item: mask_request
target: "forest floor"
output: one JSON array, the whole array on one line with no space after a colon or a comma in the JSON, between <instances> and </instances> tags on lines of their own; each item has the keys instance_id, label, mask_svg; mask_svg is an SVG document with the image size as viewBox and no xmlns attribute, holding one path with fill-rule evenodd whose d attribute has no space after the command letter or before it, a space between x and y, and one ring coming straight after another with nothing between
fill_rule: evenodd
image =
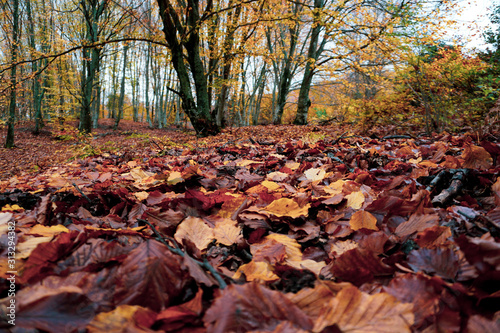
<instances>
[{"instance_id":1,"label":"forest floor","mask_svg":"<svg viewBox=\"0 0 500 333\"><path fill-rule=\"evenodd\" d=\"M39 135L32 135L30 124L21 124L16 130L16 149L0 149L0 330L8 332L106 332L127 330L141 332L389 332L500 332L500 145L497 132L481 136L469 133L424 135L396 131L393 127L375 128L363 135L344 126L262 126L226 129L218 137L196 138L193 132L175 128L151 129L142 124L122 121L118 130L113 132L110 121L103 121L90 137L79 135L73 125L46 127Z\"/></svg>"}]
</instances>

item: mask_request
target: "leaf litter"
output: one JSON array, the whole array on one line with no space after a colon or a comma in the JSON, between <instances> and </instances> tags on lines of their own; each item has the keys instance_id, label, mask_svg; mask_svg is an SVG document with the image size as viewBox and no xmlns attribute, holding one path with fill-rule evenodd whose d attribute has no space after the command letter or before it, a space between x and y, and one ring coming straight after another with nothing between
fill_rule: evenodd
<instances>
[{"instance_id":1,"label":"leaf litter","mask_svg":"<svg viewBox=\"0 0 500 333\"><path fill-rule=\"evenodd\" d=\"M0 272L1 284L0 317L5 321L9 273L7 223L16 222L16 327L28 332L120 332L126 329L136 332L453 332L499 332L500 309L500 168L495 153L500 147L497 140L476 141L474 136L445 134L409 139L372 134L371 138L347 134L334 127L263 126L228 130L214 138L199 140L182 135L169 141L150 135L149 142L127 148L127 153L103 151L30 173L13 175L0 182ZM16 331L7 324L0 324L2 329Z\"/></svg>"}]
</instances>

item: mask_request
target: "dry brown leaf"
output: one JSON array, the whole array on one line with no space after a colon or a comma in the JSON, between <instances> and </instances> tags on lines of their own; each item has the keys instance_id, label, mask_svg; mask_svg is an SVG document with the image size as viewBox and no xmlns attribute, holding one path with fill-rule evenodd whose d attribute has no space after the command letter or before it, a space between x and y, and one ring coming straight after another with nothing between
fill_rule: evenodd
<instances>
[{"instance_id":1,"label":"dry brown leaf","mask_svg":"<svg viewBox=\"0 0 500 333\"><path fill-rule=\"evenodd\" d=\"M307 204L300 208L299 204L295 200L287 198L280 198L282 199L275 200L270 204L262 210L278 217L288 216L287 217L297 218L301 216L307 216L309 207L310 207L310 203Z\"/></svg>"},{"instance_id":2,"label":"dry brown leaf","mask_svg":"<svg viewBox=\"0 0 500 333\"><path fill-rule=\"evenodd\" d=\"M493 163L493 160L490 154L482 147L473 145L470 145L465 148L463 153L461 157L464 159L463 168L480 169L490 169Z\"/></svg>"},{"instance_id":3,"label":"dry brown leaf","mask_svg":"<svg viewBox=\"0 0 500 333\"><path fill-rule=\"evenodd\" d=\"M275 281L280 278L275 274L274 274L272 266L266 262L259 261L259 262L252 260L247 264L241 265L238 269L236 273L234 274L233 279L239 279L243 273L244 275L245 273L246 281L255 281L253 280L262 281Z\"/></svg>"},{"instance_id":4,"label":"dry brown leaf","mask_svg":"<svg viewBox=\"0 0 500 333\"><path fill-rule=\"evenodd\" d=\"M222 221L218 221L213 231L214 236L218 243L229 246L233 244L238 243L242 240L241 229L237 225L236 221L228 219L223 219Z\"/></svg>"},{"instance_id":5,"label":"dry brown leaf","mask_svg":"<svg viewBox=\"0 0 500 333\"><path fill-rule=\"evenodd\" d=\"M320 332L327 327L335 324L343 332L361 333L384 332L411 332L410 327L413 324L414 316L412 312L413 304L405 303L401 303L392 296L386 293L382 293L371 295L361 292L357 287L349 287L340 291L335 298L331 299L324 307L315 323L313 332Z\"/></svg>"},{"instance_id":6,"label":"dry brown leaf","mask_svg":"<svg viewBox=\"0 0 500 333\"><path fill-rule=\"evenodd\" d=\"M354 230L358 230L363 228L373 230L378 230L377 225L376 227L377 219L372 214L366 211L357 211L352 215L349 223L352 229Z\"/></svg>"},{"instance_id":7,"label":"dry brown leaf","mask_svg":"<svg viewBox=\"0 0 500 333\"><path fill-rule=\"evenodd\" d=\"M201 218L195 217L190 216L178 225L176 232L174 236L177 242L182 243L182 239L186 239L190 241L201 251L205 250L209 244L213 241L214 237L214 233L213 229L208 226Z\"/></svg>"},{"instance_id":8,"label":"dry brown leaf","mask_svg":"<svg viewBox=\"0 0 500 333\"><path fill-rule=\"evenodd\" d=\"M318 181L318 182L324 179L326 174L326 172L324 169L318 168L310 168L304 172L304 174L308 180L314 181Z\"/></svg>"},{"instance_id":9,"label":"dry brown leaf","mask_svg":"<svg viewBox=\"0 0 500 333\"><path fill-rule=\"evenodd\" d=\"M439 215L435 214L428 214L422 215L414 214L410 216L409 220L404 222L397 226L394 233L400 237L405 237L410 235L416 232L424 230L433 226L437 226L439 221Z\"/></svg>"},{"instance_id":10,"label":"dry brown leaf","mask_svg":"<svg viewBox=\"0 0 500 333\"><path fill-rule=\"evenodd\" d=\"M329 253L331 257L337 257L348 251L358 247L358 243L355 242L349 239L348 240L342 241L337 241L334 243L330 245L330 251Z\"/></svg>"}]
</instances>

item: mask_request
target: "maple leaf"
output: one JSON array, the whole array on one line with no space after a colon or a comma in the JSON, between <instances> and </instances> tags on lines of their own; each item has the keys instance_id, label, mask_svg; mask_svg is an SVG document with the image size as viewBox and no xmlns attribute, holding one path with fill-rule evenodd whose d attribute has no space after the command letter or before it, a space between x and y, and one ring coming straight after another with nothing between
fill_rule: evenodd
<instances>
[{"instance_id":1,"label":"maple leaf","mask_svg":"<svg viewBox=\"0 0 500 333\"><path fill-rule=\"evenodd\" d=\"M216 298L212 305L207 311L203 319L207 328L207 332L218 333L237 331L266 330L274 330L281 322L289 322L301 329L308 330L312 329L312 323L308 316L283 294L277 291L273 291L254 282L250 282L242 286L236 285L231 285L227 288L223 290L220 296Z\"/></svg>"},{"instance_id":2,"label":"maple leaf","mask_svg":"<svg viewBox=\"0 0 500 333\"><path fill-rule=\"evenodd\" d=\"M401 303L394 297L386 293L382 293L371 295L361 292L357 287L349 287L343 289L333 298L326 304L316 320L313 332L320 332L328 326L336 325L343 332L355 332L359 333L364 332L411 332L410 326L413 324L414 316L412 311L413 305L406 303Z\"/></svg>"}]
</instances>

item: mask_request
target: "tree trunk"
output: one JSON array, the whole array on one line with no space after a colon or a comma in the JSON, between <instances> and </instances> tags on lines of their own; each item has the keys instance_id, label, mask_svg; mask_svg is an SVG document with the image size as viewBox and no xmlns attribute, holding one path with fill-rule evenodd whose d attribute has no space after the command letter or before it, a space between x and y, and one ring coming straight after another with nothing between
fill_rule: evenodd
<instances>
[{"instance_id":1,"label":"tree trunk","mask_svg":"<svg viewBox=\"0 0 500 333\"><path fill-rule=\"evenodd\" d=\"M17 71L16 73L17 65L16 67L18 48L19 17L19 0L13 0L12 7L13 15L12 19L13 23L12 37L11 54L11 61L12 65L11 72L11 90L9 110L8 125L7 135L6 137L5 148L10 148L14 147L14 129L16 110L16 79Z\"/></svg>"},{"instance_id":2,"label":"tree trunk","mask_svg":"<svg viewBox=\"0 0 500 333\"><path fill-rule=\"evenodd\" d=\"M37 75L33 79L33 89L32 93L33 97L33 104L35 123L35 127L33 131L37 135L40 131L41 127L43 127L43 122L41 106L42 100L41 88L40 79ZM31 55L34 59L34 54L36 50L34 22L32 14L31 0L26 1L26 8L28 20L28 26L29 42L31 50ZM32 72L35 73L38 71L38 61L32 61Z\"/></svg>"},{"instance_id":3,"label":"tree trunk","mask_svg":"<svg viewBox=\"0 0 500 333\"><path fill-rule=\"evenodd\" d=\"M127 60L128 52L129 48L129 44L125 44L124 47L122 74L121 84L120 91L120 95L118 103L118 111L116 119L115 118L114 130L117 130L119 123L119 122L123 116L124 104L125 88L125 84Z\"/></svg>"},{"instance_id":4,"label":"tree trunk","mask_svg":"<svg viewBox=\"0 0 500 333\"><path fill-rule=\"evenodd\" d=\"M311 102L309 98L309 94L314 73L315 65L319 55L318 45L319 35L322 28L319 22L320 13L318 10L324 7L325 0L314 0L314 5L315 11L314 15L309 47L308 52L308 60L305 67L304 74L299 93L297 111L294 124L301 125L307 124L308 112Z\"/></svg>"},{"instance_id":5,"label":"tree trunk","mask_svg":"<svg viewBox=\"0 0 500 333\"><path fill-rule=\"evenodd\" d=\"M160 10L160 14L164 27L163 29L168 46L171 52L173 66L178 76L180 87L180 96L182 100L182 106L190 120L198 136L202 137L219 134L220 128L214 120L210 111L210 102L208 92L207 76L200 56L199 23L200 19L198 9L199 5L198 0L188 0L188 4L189 10L185 10L187 29L190 33L187 39L178 39L177 33L184 30L178 14L172 6L169 0L157 0ZM191 73L194 82L196 95L196 101L192 93L189 75ZM186 50L190 69L189 73L184 61L183 48Z\"/></svg>"}]
</instances>

